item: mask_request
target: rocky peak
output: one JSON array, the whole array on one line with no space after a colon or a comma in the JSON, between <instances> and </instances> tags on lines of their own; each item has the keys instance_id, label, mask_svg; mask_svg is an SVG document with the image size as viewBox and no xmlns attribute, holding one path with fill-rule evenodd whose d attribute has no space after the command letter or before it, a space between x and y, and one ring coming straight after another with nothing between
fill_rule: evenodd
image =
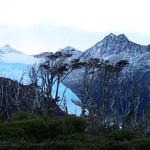
<instances>
[{"instance_id":1,"label":"rocky peak","mask_svg":"<svg viewBox=\"0 0 150 150\"><path fill-rule=\"evenodd\" d=\"M113 37L111 38L117 37L115 34L111 33L105 37Z\"/></svg>"},{"instance_id":2,"label":"rocky peak","mask_svg":"<svg viewBox=\"0 0 150 150\"><path fill-rule=\"evenodd\" d=\"M144 53L148 51L150 51L150 48L145 46L134 43L128 40L128 38L123 34L121 34L117 36L114 34L112 33L108 35L102 40L87 50L82 54L81 58L84 60L88 59L92 57L97 58L110 59L111 56L111 60L126 59L132 58L136 56ZM115 55L115 59L114 57Z\"/></svg>"},{"instance_id":3,"label":"rocky peak","mask_svg":"<svg viewBox=\"0 0 150 150\"><path fill-rule=\"evenodd\" d=\"M105 37L104 40L105 41L109 41L113 39L117 38L117 36L115 34L111 33Z\"/></svg>"},{"instance_id":4,"label":"rocky peak","mask_svg":"<svg viewBox=\"0 0 150 150\"><path fill-rule=\"evenodd\" d=\"M127 37L125 36L127 35L121 34L117 36L118 39L122 41L129 41Z\"/></svg>"},{"instance_id":5,"label":"rocky peak","mask_svg":"<svg viewBox=\"0 0 150 150\"><path fill-rule=\"evenodd\" d=\"M60 50L60 51L64 53L69 53L67 52L71 53L70 52L72 53L72 57L75 58L76 58L80 57L83 52L72 47L68 46L64 48Z\"/></svg>"},{"instance_id":6,"label":"rocky peak","mask_svg":"<svg viewBox=\"0 0 150 150\"><path fill-rule=\"evenodd\" d=\"M105 37L102 41L102 43L103 43L107 42L105 43L118 41L121 42L125 42L129 41L127 37L125 36L127 35L122 34L118 35L118 36L112 33L111 33Z\"/></svg>"},{"instance_id":7,"label":"rocky peak","mask_svg":"<svg viewBox=\"0 0 150 150\"><path fill-rule=\"evenodd\" d=\"M74 51L76 49L70 46L68 46L64 48L59 50L60 51L64 53L67 52Z\"/></svg>"}]
</instances>

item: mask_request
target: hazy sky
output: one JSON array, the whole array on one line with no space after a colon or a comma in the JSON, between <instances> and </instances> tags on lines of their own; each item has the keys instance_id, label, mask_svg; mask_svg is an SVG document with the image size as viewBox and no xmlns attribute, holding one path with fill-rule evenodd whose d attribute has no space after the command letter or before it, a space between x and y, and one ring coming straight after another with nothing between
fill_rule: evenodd
<instances>
[{"instance_id":1,"label":"hazy sky","mask_svg":"<svg viewBox=\"0 0 150 150\"><path fill-rule=\"evenodd\" d=\"M46 51L56 51L61 48L68 46L68 45L80 50L85 50L98 42L103 39L106 35L110 33L119 34L126 34L127 37L134 42L144 45L150 44L150 0L0 0L0 47L8 44L15 49L27 54L35 54Z\"/></svg>"}]
</instances>

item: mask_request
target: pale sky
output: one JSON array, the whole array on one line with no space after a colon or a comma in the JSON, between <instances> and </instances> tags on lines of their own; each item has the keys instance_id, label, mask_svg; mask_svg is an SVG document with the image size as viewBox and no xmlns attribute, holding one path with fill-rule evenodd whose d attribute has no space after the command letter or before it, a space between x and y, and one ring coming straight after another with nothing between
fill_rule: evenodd
<instances>
[{"instance_id":1,"label":"pale sky","mask_svg":"<svg viewBox=\"0 0 150 150\"><path fill-rule=\"evenodd\" d=\"M46 51L56 51L69 45L75 48L83 51L87 49L95 44L101 40L110 33L119 34L124 34L132 41L139 44L146 45L150 44L150 0L0 0L0 47L8 44L15 49L20 51L26 54L37 54Z\"/></svg>"}]
</instances>

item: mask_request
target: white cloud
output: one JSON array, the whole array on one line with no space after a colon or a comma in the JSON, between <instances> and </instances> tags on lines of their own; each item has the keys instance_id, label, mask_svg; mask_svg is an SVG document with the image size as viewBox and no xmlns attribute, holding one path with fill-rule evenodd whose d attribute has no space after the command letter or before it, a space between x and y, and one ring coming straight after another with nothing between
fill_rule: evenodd
<instances>
[{"instance_id":1,"label":"white cloud","mask_svg":"<svg viewBox=\"0 0 150 150\"><path fill-rule=\"evenodd\" d=\"M90 33L92 38L94 38L95 33L99 34L112 32L117 33L125 33L131 35L130 33L137 33L136 35L146 34L144 35L150 34L150 21L149 16L150 12L149 5L149 0L0 0L0 28L1 26L0 35L0 43L13 43L21 45L26 49L28 48L36 50L42 49L42 44L45 50L45 44L51 48L56 50L61 47L68 44L69 42L75 46L80 45L79 42L75 42L79 39L77 37L83 37L81 40L83 47L88 47L84 45L89 42ZM88 42L85 42L87 37L88 37ZM66 34L67 30L71 33ZM74 33L77 31L78 35ZM63 32L63 39L61 38ZM137 38L135 35L135 39Z\"/></svg>"},{"instance_id":2,"label":"white cloud","mask_svg":"<svg viewBox=\"0 0 150 150\"><path fill-rule=\"evenodd\" d=\"M67 26L88 31L106 31L110 29L121 30L125 29L128 30L132 30L149 31L150 21L148 18L150 13L149 8L149 0L0 0L1 5L0 14L0 19L3 24L11 24L17 26L24 26L22 27L31 26L35 26L38 24L52 24L60 26Z\"/></svg>"}]
</instances>

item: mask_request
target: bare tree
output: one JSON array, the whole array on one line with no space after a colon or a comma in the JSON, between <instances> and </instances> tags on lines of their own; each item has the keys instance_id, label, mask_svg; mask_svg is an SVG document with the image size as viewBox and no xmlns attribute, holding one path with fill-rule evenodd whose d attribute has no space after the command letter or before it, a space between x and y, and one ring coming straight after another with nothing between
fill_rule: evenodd
<instances>
[{"instance_id":1,"label":"bare tree","mask_svg":"<svg viewBox=\"0 0 150 150\"><path fill-rule=\"evenodd\" d=\"M95 128L97 133L101 131L97 131L102 127L102 130L106 129L107 126L114 125L116 124L117 128L119 128L119 106L121 93L121 89L119 85L119 80L120 82L119 76L124 67L128 64L128 61L124 60L118 61L115 65L109 64L109 61L100 60L100 59L95 58L89 60L84 64L83 69L84 70L83 77L80 83L82 83L80 87L82 95L84 92L84 96L81 95L81 100L83 109L83 113L85 113L85 109L89 110L88 111L88 115L87 115L89 127L88 131L94 128Z\"/></svg>"},{"instance_id":2,"label":"bare tree","mask_svg":"<svg viewBox=\"0 0 150 150\"><path fill-rule=\"evenodd\" d=\"M37 106L40 107L42 106L43 110L50 113L52 116L55 112L56 108L58 108L58 102L61 103L60 100L60 98L58 94L60 84L68 75L70 73L81 65L78 61L75 60L69 63L67 63L67 59L72 56L72 51L66 53L62 53L60 50L59 52L57 52L48 56L46 60L42 63L40 65L31 67L29 74L30 80L31 78L31 83L36 83L38 86L36 90L38 90L38 94L40 95L37 95L36 103L40 104ZM62 97L61 101L65 100Z\"/></svg>"},{"instance_id":3,"label":"bare tree","mask_svg":"<svg viewBox=\"0 0 150 150\"><path fill-rule=\"evenodd\" d=\"M6 78L1 77L0 80L0 112L6 116L9 119L12 113L14 112L25 111L32 112L33 105L35 97L35 93L32 87L28 85L24 85L17 81L16 81Z\"/></svg>"},{"instance_id":4,"label":"bare tree","mask_svg":"<svg viewBox=\"0 0 150 150\"><path fill-rule=\"evenodd\" d=\"M134 75L129 72L126 76L126 77L123 84L122 82L122 92L121 103L122 121L122 128L124 128L137 129L137 128L139 124L139 117L143 116L142 115L142 111L140 110L140 106L143 101L148 98L147 97L148 89L146 85L143 86L141 81L141 77L136 78ZM146 104L146 101L145 102Z\"/></svg>"}]
</instances>

